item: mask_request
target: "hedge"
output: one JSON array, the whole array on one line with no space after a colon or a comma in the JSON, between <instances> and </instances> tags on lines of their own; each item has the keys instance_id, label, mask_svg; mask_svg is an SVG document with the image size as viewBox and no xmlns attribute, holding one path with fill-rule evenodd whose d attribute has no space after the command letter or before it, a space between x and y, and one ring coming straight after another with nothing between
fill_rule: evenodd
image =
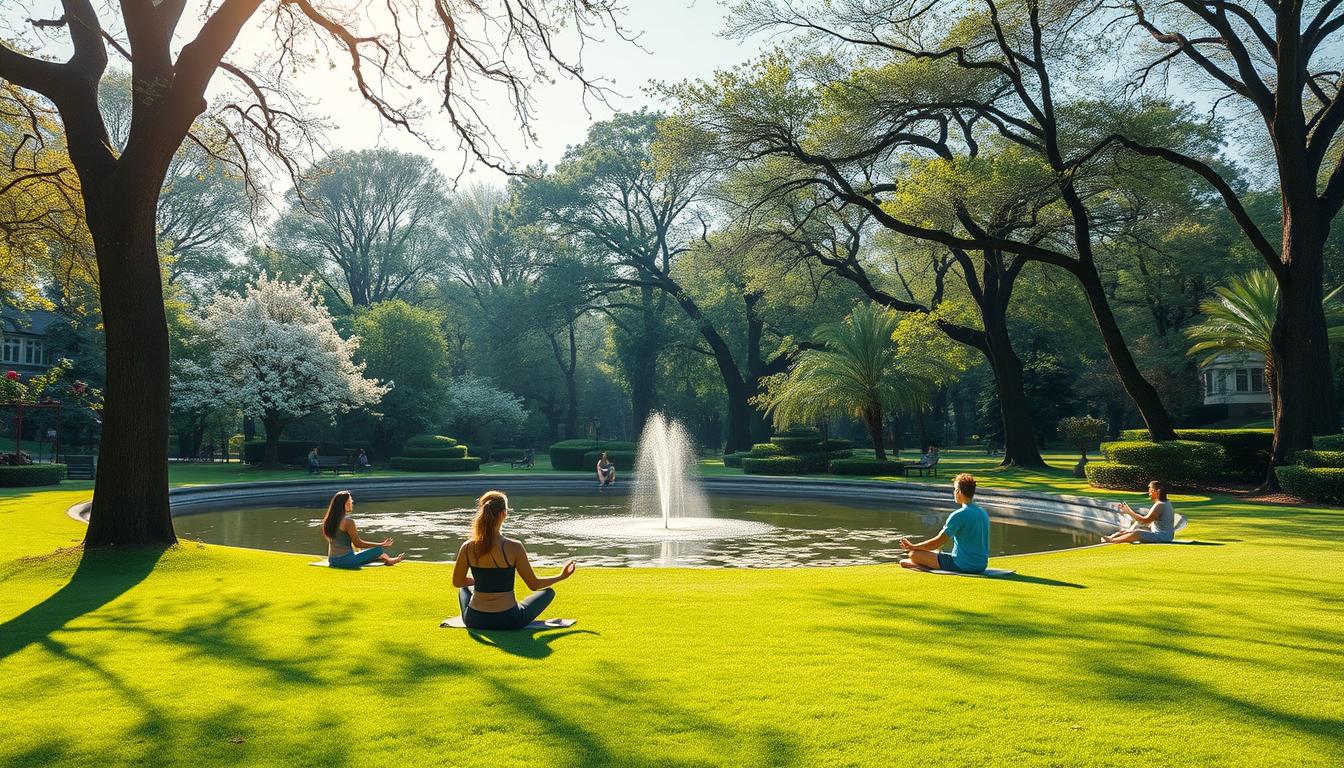
<instances>
[{"instance_id":1,"label":"hedge","mask_svg":"<svg viewBox=\"0 0 1344 768\"><path fill-rule=\"evenodd\" d=\"M579 471L591 469L585 460L586 454L593 450L613 452L621 451L634 453L637 449L637 445L631 442L615 441L598 441L582 439L562 441L551 445L548 451L553 469L561 470Z\"/></svg>"},{"instance_id":2,"label":"hedge","mask_svg":"<svg viewBox=\"0 0 1344 768\"><path fill-rule=\"evenodd\" d=\"M1214 443L1224 447L1225 456L1221 471L1221 475L1238 480L1258 482L1263 480L1269 466L1274 432L1267 429L1177 429L1176 436L1180 440ZM1148 441L1148 431L1140 430L1122 430L1121 438L1127 441ZM1344 442L1339 447L1344 450Z\"/></svg>"},{"instance_id":3,"label":"hedge","mask_svg":"<svg viewBox=\"0 0 1344 768\"><path fill-rule=\"evenodd\" d=\"M1085 466L1085 473L1089 483L1092 487L1122 490L1142 490L1147 488L1149 482L1154 478L1149 470L1145 468L1105 461L1090 461Z\"/></svg>"},{"instance_id":4,"label":"hedge","mask_svg":"<svg viewBox=\"0 0 1344 768\"><path fill-rule=\"evenodd\" d=\"M749 452L740 452L724 454L722 460L725 467L732 468L742 468L742 461L746 458L756 457L754 453Z\"/></svg>"},{"instance_id":5,"label":"hedge","mask_svg":"<svg viewBox=\"0 0 1344 768\"><path fill-rule=\"evenodd\" d=\"M1101 450L1110 463L1140 468L1149 475L1148 480L1161 480L1178 483L1198 483L1217 476L1224 466L1225 452L1222 446L1211 443L1181 440L1156 443L1141 441L1118 441L1102 443Z\"/></svg>"},{"instance_id":6,"label":"hedge","mask_svg":"<svg viewBox=\"0 0 1344 768\"><path fill-rule=\"evenodd\" d=\"M56 485L66 478L66 464L48 463L46 464L18 465L0 465L0 487L22 487L48 485Z\"/></svg>"},{"instance_id":7,"label":"hedge","mask_svg":"<svg viewBox=\"0 0 1344 768\"><path fill-rule=\"evenodd\" d=\"M886 460L845 458L833 460L829 463L829 470L831 474L840 475L872 476L900 476L904 474L905 462Z\"/></svg>"},{"instance_id":8,"label":"hedge","mask_svg":"<svg viewBox=\"0 0 1344 768\"><path fill-rule=\"evenodd\" d=\"M741 463L745 474L795 475L804 473L803 461L799 457L785 456L775 456L771 457L764 457L744 458Z\"/></svg>"},{"instance_id":9,"label":"hedge","mask_svg":"<svg viewBox=\"0 0 1344 768\"><path fill-rule=\"evenodd\" d=\"M802 462L803 472L808 473L825 473L829 471L829 466L832 461L852 458L853 450L840 450L801 454L793 457Z\"/></svg>"},{"instance_id":10,"label":"hedge","mask_svg":"<svg viewBox=\"0 0 1344 768\"><path fill-rule=\"evenodd\" d=\"M847 450L855 448L855 443L853 440L845 439L832 438L822 441L822 448L833 451L838 450Z\"/></svg>"},{"instance_id":11,"label":"hedge","mask_svg":"<svg viewBox=\"0 0 1344 768\"><path fill-rule=\"evenodd\" d=\"M407 445L402 451L402 457L413 458L430 458L434 459L463 458L468 455L468 446L459 444L450 446L436 447L423 447Z\"/></svg>"},{"instance_id":12,"label":"hedge","mask_svg":"<svg viewBox=\"0 0 1344 768\"><path fill-rule=\"evenodd\" d=\"M427 434L423 434L410 437L405 441L404 446L408 448L445 448L458 445L458 441L453 438L441 435Z\"/></svg>"},{"instance_id":13,"label":"hedge","mask_svg":"<svg viewBox=\"0 0 1344 768\"><path fill-rule=\"evenodd\" d=\"M797 455L803 453L814 453L822 450L820 436L774 436L770 442L790 455Z\"/></svg>"},{"instance_id":14,"label":"hedge","mask_svg":"<svg viewBox=\"0 0 1344 768\"><path fill-rule=\"evenodd\" d=\"M636 452L630 451L605 450L609 458L618 470L629 471L634 469L637 459ZM594 471L603 451L595 451L584 454L584 463L586 469Z\"/></svg>"},{"instance_id":15,"label":"hedge","mask_svg":"<svg viewBox=\"0 0 1344 768\"><path fill-rule=\"evenodd\" d=\"M1344 434L1336 434L1332 435L1327 435L1315 436L1313 439L1313 447L1318 450L1324 450L1335 451L1344 450Z\"/></svg>"},{"instance_id":16,"label":"hedge","mask_svg":"<svg viewBox=\"0 0 1344 768\"><path fill-rule=\"evenodd\" d=\"M280 440L277 445L277 459L282 464L293 465L306 464L308 452L315 446L319 448L319 454L324 456L348 453L356 453L362 448L371 453L370 446L367 442L338 443L321 441ZM265 440L252 440L243 444L243 459L250 464L259 464L264 460L265 448Z\"/></svg>"},{"instance_id":17,"label":"hedge","mask_svg":"<svg viewBox=\"0 0 1344 768\"><path fill-rule=\"evenodd\" d=\"M1308 450L1298 452L1295 457L1296 462L1308 468L1344 468L1344 451L1336 450Z\"/></svg>"},{"instance_id":18,"label":"hedge","mask_svg":"<svg viewBox=\"0 0 1344 768\"><path fill-rule=\"evenodd\" d=\"M391 459L389 463L392 468L405 471L426 472L467 472L479 470L482 460L478 457L450 458L429 458L398 456Z\"/></svg>"},{"instance_id":19,"label":"hedge","mask_svg":"<svg viewBox=\"0 0 1344 768\"><path fill-rule=\"evenodd\" d=\"M1282 490L1301 499L1339 505L1344 504L1344 468L1332 467L1320 467L1314 468L1297 465L1286 465L1275 468Z\"/></svg>"},{"instance_id":20,"label":"hedge","mask_svg":"<svg viewBox=\"0 0 1344 768\"><path fill-rule=\"evenodd\" d=\"M782 446L771 443L759 443L753 444L749 452L761 457L771 456L786 455L786 451Z\"/></svg>"}]
</instances>

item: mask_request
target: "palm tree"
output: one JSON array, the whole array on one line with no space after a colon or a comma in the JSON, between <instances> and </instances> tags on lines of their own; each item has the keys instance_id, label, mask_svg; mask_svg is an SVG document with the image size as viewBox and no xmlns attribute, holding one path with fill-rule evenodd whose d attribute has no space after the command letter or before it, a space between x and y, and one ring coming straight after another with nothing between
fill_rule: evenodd
<instances>
[{"instance_id":1,"label":"palm tree","mask_svg":"<svg viewBox=\"0 0 1344 768\"><path fill-rule=\"evenodd\" d=\"M883 414L898 408L914 409L924 405L946 366L941 361L918 358L902 354L892 339L901 318L893 311L865 302L854 309L844 321L819 328L813 337L818 347L802 351L791 371L767 383L766 393L760 398L779 429L833 415L848 415L862 421L871 435L877 460L885 460Z\"/></svg>"},{"instance_id":2,"label":"palm tree","mask_svg":"<svg viewBox=\"0 0 1344 768\"><path fill-rule=\"evenodd\" d=\"M1202 322L1185 330L1191 344L1187 354L1197 358L1203 367L1212 364L1220 355L1231 352L1259 353L1264 357L1264 378L1271 400L1273 417L1277 423L1279 405L1275 375L1276 364L1270 339L1277 312L1279 291L1277 281L1268 270L1259 270L1230 280L1227 285L1214 288L1214 296L1201 302L1200 310L1204 317ZM1330 343L1335 346L1344 343L1344 308L1334 301L1343 286L1327 294L1323 300Z\"/></svg>"}]
</instances>

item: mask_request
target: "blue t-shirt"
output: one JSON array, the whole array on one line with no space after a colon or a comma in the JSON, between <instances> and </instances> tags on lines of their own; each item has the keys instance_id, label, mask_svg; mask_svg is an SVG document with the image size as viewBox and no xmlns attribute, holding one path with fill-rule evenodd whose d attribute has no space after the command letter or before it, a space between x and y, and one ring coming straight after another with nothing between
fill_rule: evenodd
<instances>
[{"instance_id":1,"label":"blue t-shirt","mask_svg":"<svg viewBox=\"0 0 1344 768\"><path fill-rule=\"evenodd\" d=\"M968 503L950 514L943 531L952 538L954 543L952 556L958 568L964 571L983 571L988 565L990 520L986 511L975 503Z\"/></svg>"}]
</instances>

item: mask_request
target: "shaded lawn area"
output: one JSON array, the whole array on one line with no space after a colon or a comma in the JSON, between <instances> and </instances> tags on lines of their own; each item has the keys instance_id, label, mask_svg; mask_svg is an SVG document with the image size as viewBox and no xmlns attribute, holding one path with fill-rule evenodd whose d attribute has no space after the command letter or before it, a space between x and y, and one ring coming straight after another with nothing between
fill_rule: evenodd
<instances>
[{"instance_id":1,"label":"shaded lawn area","mask_svg":"<svg viewBox=\"0 0 1344 768\"><path fill-rule=\"evenodd\" d=\"M1308 507L1258 506L1219 497L1176 497L1192 521L1187 535L1222 546L1119 546L1013 558L1010 565L1033 580L1001 581L919 575L888 566L786 570L584 569L561 587L551 615L580 616L578 626L531 635L438 629L438 619L456 613L449 566L417 563L353 573L306 567L307 558L187 543L160 554L56 551L78 542L83 530L62 511L88 494L87 483L53 490L0 492L0 522L10 541L0 562L0 765L413 765L566 766L621 765L879 766L916 761L909 744L928 744L936 766L1094 766L1151 765L1339 766L1344 757L1344 554L1344 512ZM977 470L987 485L1080 492L1068 472L993 472L969 454L944 463ZM201 481L203 467L174 467L173 482Z\"/></svg>"}]
</instances>

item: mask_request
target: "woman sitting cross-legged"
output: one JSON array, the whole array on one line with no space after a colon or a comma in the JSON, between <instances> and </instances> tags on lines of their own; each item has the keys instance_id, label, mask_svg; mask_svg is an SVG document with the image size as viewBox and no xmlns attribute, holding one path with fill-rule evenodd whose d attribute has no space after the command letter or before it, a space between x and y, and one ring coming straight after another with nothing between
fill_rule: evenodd
<instances>
[{"instance_id":1,"label":"woman sitting cross-legged","mask_svg":"<svg viewBox=\"0 0 1344 768\"><path fill-rule=\"evenodd\" d=\"M1150 509L1141 514L1124 502L1118 504L1117 509L1135 520L1130 526L1102 538L1106 543L1169 543L1173 541L1175 530L1175 512L1168 498L1168 488L1164 482L1155 480L1149 483L1148 496L1154 503Z\"/></svg>"},{"instance_id":2,"label":"woman sitting cross-legged","mask_svg":"<svg viewBox=\"0 0 1344 768\"><path fill-rule=\"evenodd\" d=\"M355 505L350 491L339 491L332 498L322 524L322 531L328 543L328 563L330 567L355 569L379 559L388 566L401 562L406 555L390 556L383 549L392 545L392 539L386 538L377 544L365 541L360 537L355 521L349 515Z\"/></svg>"},{"instance_id":3,"label":"woman sitting cross-legged","mask_svg":"<svg viewBox=\"0 0 1344 768\"><path fill-rule=\"evenodd\" d=\"M545 578L536 577L522 542L502 537L501 527L509 512L507 497L500 490L490 490L478 499L470 537L459 549L453 575L453 586L458 588L462 620L466 627L476 629L522 629L535 620L554 598L553 585L570 577L577 567L574 561L567 562L557 576ZM515 573L535 592L520 601L516 600L514 593Z\"/></svg>"}]
</instances>

